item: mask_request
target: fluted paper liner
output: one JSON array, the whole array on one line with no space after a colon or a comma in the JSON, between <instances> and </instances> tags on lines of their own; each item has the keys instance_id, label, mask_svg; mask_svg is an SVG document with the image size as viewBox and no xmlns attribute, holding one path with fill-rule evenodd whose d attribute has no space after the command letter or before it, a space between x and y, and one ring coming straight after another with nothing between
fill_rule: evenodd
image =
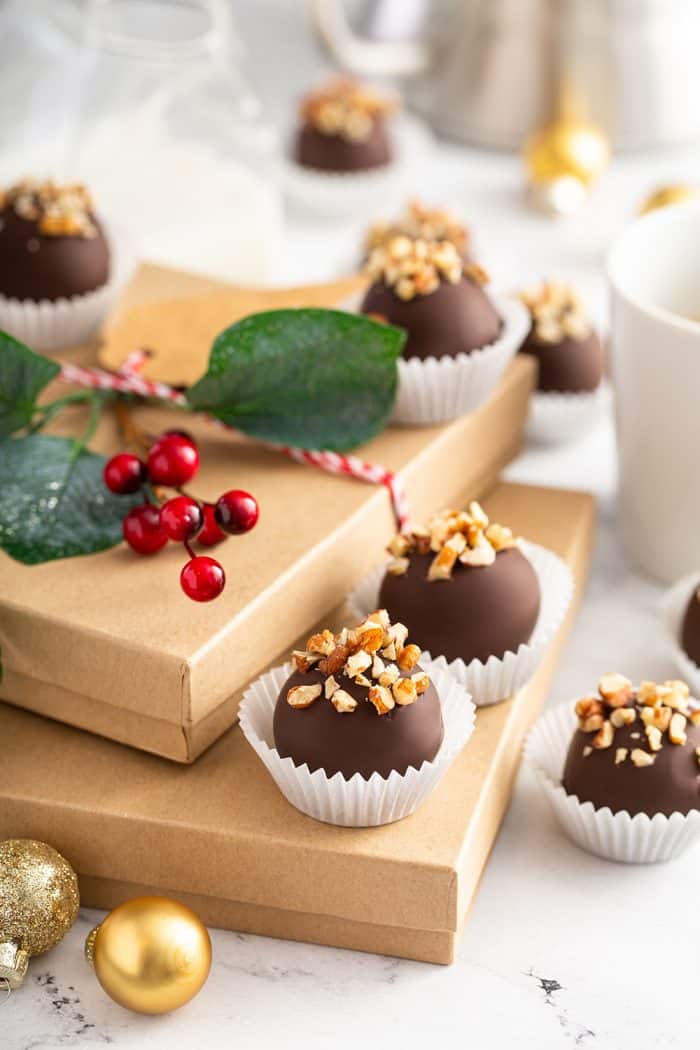
<instances>
[{"instance_id":1,"label":"fluted paper liner","mask_svg":"<svg viewBox=\"0 0 700 1050\"><path fill-rule=\"evenodd\" d=\"M411 116L401 114L393 119L389 127L394 154L390 162L380 167L350 172L338 172L315 169L301 165L288 155L281 160L281 175L283 187L290 201L301 209L331 218L354 213L368 214L368 209L375 208L388 197L394 197L404 184L409 185L411 174L411 167L430 142L430 134L425 124Z\"/></svg>"},{"instance_id":2,"label":"fluted paper liner","mask_svg":"<svg viewBox=\"0 0 700 1050\"><path fill-rule=\"evenodd\" d=\"M536 442L543 444L562 444L572 441L586 433L596 422L611 401L611 391L609 385L604 381L596 390L583 392L550 392L536 391L532 394L526 427L526 435Z\"/></svg>"},{"instance_id":3,"label":"fluted paper liner","mask_svg":"<svg viewBox=\"0 0 700 1050\"><path fill-rule=\"evenodd\" d=\"M356 773L347 781L340 772L329 778L323 769L310 773L307 765L295 766L291 758L281 758L274 746L273 731L273 716L280 690L293 669L289 663L265 673L246 690L240 707L239 718L243 733L267 768L285 798L300 811L322 822L349 827L367 827L387 824L403 819L418 809L436 787L468 740L474 728L475 708L467 692L448 671L423 658L419 664L430 676L440 698L444 727L443 740L435 760L423 763L420 769L410 768L402 775L394 771L386 779L375 772L368 780ZM338 717L354 717L349 713Z\"/></svg>"},{"instance_id":4,"label":"fluted paper liner","mask_svg":"<svg viewBox=\"0 0 700 1050\"><path fill-rule=\"evenodd\" d=\"M632 816L626 811L613 812L607 807L596 810L591 802L582 803L576 795L567 794L561 782L567 752L577 721L572 703L561 705L546 713L535 723L525 741L524 755L566 835L583 849L606 859L627 863L647 864L668 861L678 856L700 837L700 809L684 815L677 812L668 817L658 813L651 817L641 813Z\"/></svg>"},{"instance_id":5,"label":"fluted paper liner","mask_svg":"<svg viewBox=\"0 0 700 1050\"><path fill-rule=\"evenodd\" d=\"M136 252L134 244L127 232L112 224L105 224L104 229L110 252L110 277L106 284L89 293L53 301L45 300L38 302L0 297L0 328L36 351L54 351L84 343L92 336L115 303L120 293L132 274L136 263Z\"/></svg>"},{"instance_id":6,"label":"fluted paper liner","mask_svg":"<svg viewBox=\"0 0 700 1050\"><path fill-rule=\"evenodd\" d=\"M497 385L510 360L515 356L526 337L530 326L529 314L519 299L495 295L489 295L503 323L501 334L495 342L486 347L452 356L430 357L423 359L398 357L398 388L391 420L394 425L423 426L439 424L473 412L486 401ZM352 296L340 304L340 308L359 313L362 296Z\"/></svg>"},{"instance_id":7,"label":"fluted paper liner","mask_svg":"<svg viewBox=\"0 0 700 1050\"><path fill-rule=\"evenodd\" d=\"M682 577L667 593L663 601L663 613L666 641L675 665L681 677L688 684L693 696L700 696L700 668L685 652L681 644L681 629L687 605L694 591L700 584L700 571Z\"/></svg>"},{"instance_id":8,"label":"fluted paper liner","mask_svg":"<svg viewBox=\"0 0 700 1050\"><path fill-rule=\"evenodd\" d=\"M445 657L435 653L429 654L437 666L449 670L470 694L477 706L485 706L507 699L525 685L535 673L549 644L563 622L573 595L573 580L570 570L560 558L547 549L528 541L520 541L521 549L530 562L538 578L541 596L540 614L529 642L521 644L516 652L509 651L500 658L492 656L485 663L476 659L467 664L461 658L448 662ZM351 616L360 622L378 607L380 586L385 572L385 565L378 565L368 574L348 597L347 603ZM435 582L432 586L449 586L448 582ZM421 638L415 638L416 643L421 645Z\"/></svg>"}]
</instances>

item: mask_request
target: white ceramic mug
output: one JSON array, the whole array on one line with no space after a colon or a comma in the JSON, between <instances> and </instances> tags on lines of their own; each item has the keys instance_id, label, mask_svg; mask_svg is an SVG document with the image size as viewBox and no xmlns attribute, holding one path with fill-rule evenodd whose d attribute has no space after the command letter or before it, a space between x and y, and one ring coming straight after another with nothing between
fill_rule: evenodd
<instances>
[{"instance_id":1,"label":"white ceramic mug","mask_svg":"<svg viewBox=\"0 0 700 1050\"><path fill-rule=\"evenodd\" d=\"M632 223L616 241L608 258L608 274L612 292L612 368L616 398L616 419L620 473L619 518L623 537L630 555L645 572L667 583L700 567L700 204L695 202L660 209Z\"/></svg>"}]
</instances>

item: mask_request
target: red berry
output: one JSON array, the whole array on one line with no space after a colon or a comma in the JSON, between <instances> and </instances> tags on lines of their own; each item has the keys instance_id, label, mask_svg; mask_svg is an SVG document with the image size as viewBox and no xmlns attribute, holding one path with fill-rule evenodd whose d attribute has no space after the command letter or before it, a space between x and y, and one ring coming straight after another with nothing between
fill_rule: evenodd
<instances>
[{"instance_id":1,"label":"red berry","mask_svg":"<svg viewBox=\"0 0 700 1050\"><path fill-rule=\"evenodd\" d=\"M200 531L197 536L197 542L201 545L206 547L213 546L226 539L226 535L219 527L216 521L215 514L215 507L211 504L204 504L203 509L203 517L204 523Z\"/></svg>"},{"instance_id":2,"label":"red berry","mask_svg":"<svg viewBox=\"0 0 700 1050\"><path fill-rule=\"evenodd\" d=\"M103 472L103 477L106 487L115 494L124 494L133 493L139 490L147 479L146 465L136 456L129 453L120 453L107 460Z\"/></svg>"},{"instance_id":3,"label":"red berry","mask_svg":"<svg viewBox=\"0 0 700 1050\"><path fill-rule=\"evenodd\" d=\"M182 588L186 595L197 602L208 602L218 597L224 588L225 582L225 573L219 562L207 556L196 556L186 563L181 572L180 580Z\"/></svg>"},{"instance_id":4,"label":"red berry","mask_svg":"<svg viewBox=\"0 0 700 1050\"><path fill-rule=\"evenodd\" d=\"M174 487L178 487L188 482L195 474L199 466L199 455L196 444L189 438L182 435L170 433L158 439L150 449L148 457L148 473L153 483Z\"/></svg>"},{"instance_id":5,"label":"red berry","mask_svg":"<svg viewBox=\"0 0 700 1050\"><path fill-rule=\"evenodd\" d=\"M252 529L258 521L259 513L258 503L252 495L242 490L231 490L219 497L215 507L215 515L217 523L226 532L234 535L246 533Z\"/></svg>"},{"instance_id":6,"label":"red berry","mask_svg":"<svg viewBox=\"0 0 700 1050\"><path fill-rule=\"evenodd\" d=\"M133 550L141 554L151 554L161 549L167 542L168 537L161 527L159 509L152 504L146 503L130 510L123 520L123 537Z\"/></svg>"},{"instance_id":7,"label":"red berry","mask_svg":"<svg viewBox=\"0 0 700 1050\"><path fill-rule=\"evenodd\" d=\"M188 496L181 495L167 501L160 509L160 521L161 527L170 539L176 541L183 541L192 537L201 528L203 521L202 511L198 503Z\"/></svg>"}]
</instances>

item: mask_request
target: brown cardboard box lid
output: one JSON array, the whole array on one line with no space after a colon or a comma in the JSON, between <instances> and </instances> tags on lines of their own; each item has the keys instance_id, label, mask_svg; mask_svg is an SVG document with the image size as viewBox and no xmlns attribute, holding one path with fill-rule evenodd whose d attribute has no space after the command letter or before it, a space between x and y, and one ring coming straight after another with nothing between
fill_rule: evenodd
<instances>
[{"instance_id":1,"label":"brown cardboard box lid","mask_svg":"<svg viewBox=\"0 0 700 1050\"><path fill-rule=\"evenodd\" d=\"M187 428L202 440L203 466L191 488L199 497L211 500L230 487L253 491L261 505L261 520L253 533L227 541L216 551L229 579L222 597L210 604L198 605L184 598L177 579L185 557L180 545L170 545L153 558L139 558L122 545L100 554L27 567L0 553L0 634L5 672L0 697L17 705L184 763L192 760L235 721L240 687L257 671L342 600L357 578L378 561L395 525L386 489L312 470L253 443L239 440L199 417L187 418ZM474 414L442 427L388 429L356 454L400 473L416 516L484 491L518 450L533 377L533 362L522 358L514 362L490 401ZM128 297L152 297L170 286L181 295L191 282L190 276L148 267L141 270ZM335 301L345 284L307 290L255 293L255 306L304 301ZM134 410L134 420L152 435L173 424L173 413L145 405ZM122 447L114 418L107 412L93 445L108 452ZM229 292L228 299L250 306L252 292ZM94 348L68 355L81 360L94 360ZM61 424L75 429L81 422L70 412Z\"/></svg>"},{"instance_id":2,"label":"brown cardboard box lid","mask_svg":"<svg viewBox=\"0 0 700 1050\"><path fill-rule=\"evenodd\" d=\"M3 742L3 775L0 785L0 837L27 836L48 840L69 858L83 876L84 903L107 906L143 887L171 893L191 901L211 924L448 963L509 799L523 734L541 706L574 613L573 609L533 681L513 699L479 711L474 735L436 791L418 812L398 824L372 829L344 829L320 824L294 810L285 800L236 726L192 766L182 767L0 704L0 738ZM593 523L593 498L582 494L501 484L485 501L495 519L510 521L520 533L561 553L575 573L577 602L585 576Z\"/></svg>"}]
</instances>

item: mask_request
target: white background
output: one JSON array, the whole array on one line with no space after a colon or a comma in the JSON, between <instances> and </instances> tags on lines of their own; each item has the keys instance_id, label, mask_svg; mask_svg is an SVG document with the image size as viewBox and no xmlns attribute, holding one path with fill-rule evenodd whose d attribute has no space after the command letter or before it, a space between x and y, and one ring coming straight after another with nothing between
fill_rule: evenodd
<instances>
[{"instance_id":1,"label":"white background","mask_svg":"<svg viewBox=\"0 0 700 1050\"><path fill-rule=\"evenodd\" d=\"M700 912L695 903L700 856L696 850L668 867L625 868L586 855L562 837L528 773L524 770L485 874L454 965L446 968L213 930L214 970L200 997L181 1012L161 1019L136 1018L105 997L81 956L84 936L99 915L86 911L59 949L33 962L24 988L0 1009L0 1047L21 1050L114 1045L119 1050L216 1050L220 1048L423 1047L428 1044L491 1050L502 1047L539 1050L695 1047L700 1033L697 986L700 963ZM644 195L657 184L697 175L700 156L695 148L619 159L583 212L564 222L550 222L525 208L518 159L442 144L416 168L413 193L457 208L474 228L480 253L498 284L507 287L551 274L577 280L601 324L606 324L604 258L611 238L630 220ZM511 479L591 489L600 497L600 523L592 573L584 604L552 689L550 702L565 702L590 690L602 671L617 669L634 679L667 677L673 672L660 637L658 606L661 590L631 570L617 541L614 510L615 467L612 422L607 418L578 444L562 450L528 449L507 472ZM286 130L295 97L323 66L304 28L300 3L247 0L234 5L249 50L251 75L279 129ZM269 277L279 283L330 279L352 265L368 216L337 225L288 214L283 253Z\"/></svg>"}]
</instances>

